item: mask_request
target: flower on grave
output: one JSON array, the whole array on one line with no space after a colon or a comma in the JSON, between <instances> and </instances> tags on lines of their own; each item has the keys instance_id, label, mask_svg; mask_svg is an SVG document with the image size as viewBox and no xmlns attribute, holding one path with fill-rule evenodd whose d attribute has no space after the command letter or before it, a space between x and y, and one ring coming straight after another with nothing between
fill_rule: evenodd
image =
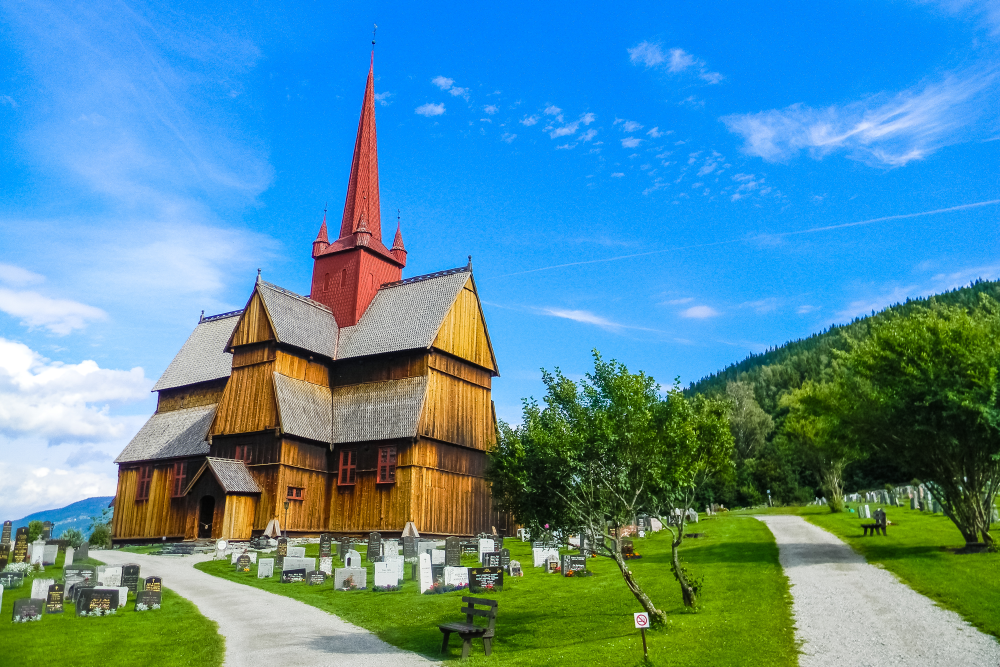
<instances>
[{"instance_id":1,"label":"flower on grave","mask_svg":"<svg viewBox=\"0 0 1000 667\"><path fill-rule=\"evenodd\" d=\"M152 607L153 610L159 610L161 607L161 605L159 604L153 604Z\"/></svg>"},{"instance_id":2,"label":"flower on grave","mask_svg":"<svg viewBox=\"0 0 1000 667\"><path fill-rule=\"evenodd\" d=\"M545 529L549 529L549 524L545 524L544 527Z\"/></svg>"},{"instance_id":3,"label":"flower on grave","mask_svg":"<svg viewBox=\"0 0 1000 667\"><path fill-rule=\"evenodd\" d=\"M148 610L148 606L142 603L136 603L135 607L135 611L144 611Z\"/></svg>"}]
</instances>

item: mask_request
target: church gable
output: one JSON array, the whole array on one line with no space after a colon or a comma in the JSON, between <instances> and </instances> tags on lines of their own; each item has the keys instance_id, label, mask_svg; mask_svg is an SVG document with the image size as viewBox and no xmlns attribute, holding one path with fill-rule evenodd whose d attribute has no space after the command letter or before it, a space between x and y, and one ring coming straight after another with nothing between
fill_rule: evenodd
<instances>
[{"instance_id":1,"label":"church gable","mask_svg":"<svg viewBox=\"0 0 1000 667\"><path fill-rule=\"evenodd\" d=\"M489 370L498 376L498 370L481 306L473 278L470 274L462 289L458 294L439 330L432 346L437 349Z\"/></svg>"},{"instance_id":2,"label":"church gable","mask_svg":"<svg viewBox=\"0 0 1000 667\"><path fill-rule=\"evenodd\" d=\"M257 343L261 343L275 340L275 336L269 315L258 291L255 289L236 326L226 346L227 351L237 347Z\"/></svg>"}]
</instances>

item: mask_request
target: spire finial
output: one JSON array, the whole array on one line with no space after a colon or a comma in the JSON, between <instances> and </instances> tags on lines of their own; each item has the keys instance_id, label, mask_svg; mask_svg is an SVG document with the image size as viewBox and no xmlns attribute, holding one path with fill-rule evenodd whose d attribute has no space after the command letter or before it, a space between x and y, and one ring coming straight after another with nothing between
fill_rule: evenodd
<instances>
[{"instance_id":1,"label":"spire finial","mask_svg":"<svg viewBox=\"0 0 1000 667\"><path fill-rule=\"evenodd\" d=\"M259 267L257 270L257 275L256 282L259 283L261 282L261 270Z\"/></svg>"},{"instance_id":2,"label":"spire finial","mask_svg":"<svg viewBox=\"0 0 1000 667\"><path fill-rule=\"evenodd\" d=\"M468 262L467 267L466 267L468 272L472 272L473 265L472 264L472 256L468 254Z\"/></svg>"},{"instance_id":3,"label":"spire finial","mask_svg":"<svg viewBox=\"0 0 1000 667\"><path fill-rule=\"evenodd\" d=\"M375 38L375 37L377 29L377 24L373 24L373 37L372 42L373 48L376 43Z\"/></svg>"},{"instance_id":4,"label":"spire finial","mask_svg":"<svg viewBox=\"0 0 1000 667\"><path fill-rule=\"evenodd\" d=\"M200 318L199 323L203 323L204 321L204 309L203 311L202 309Z\"/></svg>"}]
</instances>

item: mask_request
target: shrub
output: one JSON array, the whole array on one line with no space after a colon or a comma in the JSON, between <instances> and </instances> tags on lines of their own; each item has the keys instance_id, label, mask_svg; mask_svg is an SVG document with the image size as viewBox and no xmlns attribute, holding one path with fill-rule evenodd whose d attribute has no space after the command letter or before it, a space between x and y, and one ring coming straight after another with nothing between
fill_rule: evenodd
<instances>
[{"instance_id":1,"label":"shrub","mask_svg":"<svg viewBox=\"0 0 1000 667\"><path fill-rule=\"evenodd\" d=\"M78 549L84 540L84 537L82 531L75 529L67 529L61 533L60 538L69 542L69 546L71 546L75 549Z\"/></svg>"},{"instance_id":2,"label":"shrub","mask_svg":"<svg viewBox=\"0 0 1000 667\"><path fill-rule=\"evenodd\" d=\"M107 524L96 525L90 536L89 541L92 547L111 548L111 527Z\"/></svg>"},{"instance_id":3,"label":"shrub","mask_svg":"<svg viewBox=\"0 0 1000 667\"><path fill-rule=\"evenodd\" d=\"M30 521L28 527L28 543L33 542L39 538L42 533L43 527L42 522L36 520L34 521Z\"/></svg>"}]
</instances>

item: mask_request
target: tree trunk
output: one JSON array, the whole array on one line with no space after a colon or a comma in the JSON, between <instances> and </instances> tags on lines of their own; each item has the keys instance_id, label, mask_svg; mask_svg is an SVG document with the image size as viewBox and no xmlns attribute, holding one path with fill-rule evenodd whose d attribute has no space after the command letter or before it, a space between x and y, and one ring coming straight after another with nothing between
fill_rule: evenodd
<instances>
[{"instance_id":1,"label":"tree trunk","mask_svg":"<svg viewBox=\"0 0 1000 667\"><path fill-rule=\"evenodd\" d=\"M619 549L615 549L614 558L618 565L627 586L645 611L650 615L650 621L652 626L662 626L666 624L666 614L655 607L649 598L643 591L634 578L633 574L628 568L626 563Z\"/></svg>"},{"instance_id":2,"label":"tree trunk","mask_svg":"<svg viewBox=\"0 0 1000 667\"><path fill-rule=\"evenodd\" d=\"M683 602L685 606L691 608L695 606L696 602L696 591L688 581L685 573L679 562L679 546L681 542L683 533L679 533L678 537L672 541L672 566L673 572L681 587Z\"/></svg>"}]
</instances>

